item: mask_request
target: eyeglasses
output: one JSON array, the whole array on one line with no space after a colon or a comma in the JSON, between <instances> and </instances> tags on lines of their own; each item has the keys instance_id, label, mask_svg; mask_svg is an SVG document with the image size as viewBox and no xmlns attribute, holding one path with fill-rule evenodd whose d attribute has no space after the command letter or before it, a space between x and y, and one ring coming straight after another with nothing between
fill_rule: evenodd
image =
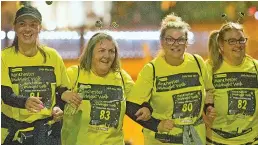
<instances>
[{"instance_id":1,"label":"eyeglasses","mask_svg":"<svg viewBox=\"0 0 258 145\"><path fill-rule=\"evenodd\" d=\"M164 38L163 38L168 45L173 45L176 41L179 45L183 45L186 44L187 40L188 39L182 38L175 39L171 37L166 37Z\"/></svg>"},{"instance_id":2,"label":"eyeglasses","mask_svg":"<svg viewBox=\"0 0 258 145\"><path fill-rule=\"evenodd\" d=\"M227 42L228 42L229 45L236 45L237 43L242 44L246 44L246 43L248 39L246 38L241 38L238 40L234 38L229 38L231 39L223 40Z\"/></svg>"}]
</instances>

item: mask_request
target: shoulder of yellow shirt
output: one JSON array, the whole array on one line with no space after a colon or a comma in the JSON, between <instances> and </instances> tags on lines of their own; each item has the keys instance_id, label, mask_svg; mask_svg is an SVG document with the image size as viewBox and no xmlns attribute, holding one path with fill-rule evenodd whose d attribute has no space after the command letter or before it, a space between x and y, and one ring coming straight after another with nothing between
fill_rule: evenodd
<instances>
[{"instance_id":1,"label":"shoulder of yellow shirt","mask_svg":"<svg viewBox=\"0 0 258 145\"><path fill-rule=\"evenodd\" d=\"M258 64L258 60L253 58L252 56L248 55L246 55L246 57L249 61L253 61L256 65Z\"/></svg>"},{"instance_id":2,"label":"shoulder of yellow shirt","mask_svg":"<svg viewBox=\"0 0 258 145\"><path fill-rule=\"evenodd\" d=\"M68 75L69 73L71 78L72 76L74 80L75 79L78 77L78 65L73 65L67 68ZM131 80L131 76L125 71L126 70L120 69L121 74L124 80L125 79L130 78Z\"/></svg>"},{"instance_id":3,"label":"shoulder of yellow shirt","mask_svg":"<svg viewBox=\"0 0 258 145\"><path fill-rule=\"evenodd\" d=\"M61 58L61 57L57 51L56 49L43 45L38 46L43 49L42 50L51 56L55 55ZM10 46L8 47L7 47L1 50L2 52L1 51L1 56L4 57L5 55L9 55L10 56L11 54L15 54L16 53L15 50L14 46Z\"/></svg>"},{"instance_id":4,"label":"shoulder of yellow shirt","mask_svg":"<svg viewBox=\"0 0 258 145\"><path fill-rule=\"evenodd\" d=\"M200 63L204 64L205 62L203 58L198 54L189 54L193 56L194 55Z\"/></svg>"},{"instance_id":5,"label":"shoulder of yellow shirt","mask_svg":"<svg viewBox=\"0 0 258 145\"><path fill-rule=\"evenodd\" d=\"M69 67L68 66L67 70L73 71L78 69L78 65L73 65Z\"/></svg>"},{"instance_id":6,"label":"shoulder of yellow shirt","mask_svg":"<svg viewBox=\"0 0 258 145\"><path fill-rule=\"evenodd\" d=\"M121 74L124 76L124 74L127 78L129 75L124 69L120 69Z\"/></svg>"},{"instance_id":7,"label":"shoulder of yellow shirt","mask_svg":"<svg viewBox=\"0 0 258 145\"><path fill-rule=\"evenodd\" d=\"M9 55L15 53L15 51L14 46L8 46L10 47L5 47L5 48L1 50L1 57L6 57L4 56Z\"/></svg>"},{"instance_id":8,"label":"shoulder of yellow shirt","mask_svg":"<svg viewBox=\"0 0 258 145\"><path fill-rule=\"evenodd\" d=\"M79 69L78 65L73 65L67 68L67 72L69 77L75 77L77 78L78 76L78 71L79 71L78 67ZM75 75L76 75L77 76L75 76Z\"/></svg>"},{"instance_id":9,"label":"shoulder of yellow shirt","mask_svg":"<svg viewBox=\"0 0 258 145\"><path fill-rule=\"evenodd\" d=\"M59 59L63 59L62 58L56 49L43 45L40 45L40 49L41 47L43 51L44 51L51 56L55 56L59 58Z\"/></svg>"},{"instance_id":10,"label":"shoulder of yellow shirt","mask_svg":"<svg viewBox=\"0 0 258 145\"><path fill-rule=\"evenodd\" d=\"M246 55L246 60L247 58L248 63L253 62L254 62L257 67L258 67L258 60L256 59L255 59L249 55ZM207 68L211 68L212 66L211 62L208 58L205 62L205 63L207 67Z\"/></svg>"}]
</instances>

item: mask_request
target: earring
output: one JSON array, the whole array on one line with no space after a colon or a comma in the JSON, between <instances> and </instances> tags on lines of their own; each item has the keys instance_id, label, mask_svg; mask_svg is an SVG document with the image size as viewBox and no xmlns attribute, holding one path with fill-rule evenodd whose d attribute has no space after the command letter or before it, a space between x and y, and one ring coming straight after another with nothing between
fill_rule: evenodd
<instances>
[{"instance_id":1,"label":"earring","mask_svg":"<svg viewBox=\"0 0 258 145\"><path fill-rule=\"evenodd\" d=\"M95 26L99 31L103 26L103 25L102 21L99 20L95 22Z\"/></svg>"}]
</instances>

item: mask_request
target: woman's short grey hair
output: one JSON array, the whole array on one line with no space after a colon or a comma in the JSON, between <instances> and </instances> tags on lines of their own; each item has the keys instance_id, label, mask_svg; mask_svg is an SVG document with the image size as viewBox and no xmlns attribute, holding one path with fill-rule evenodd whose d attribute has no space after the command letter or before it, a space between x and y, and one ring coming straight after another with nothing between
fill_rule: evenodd
<instances>
[{"instance_id":1,"label":"woman's short grey hair","mask_svg":"<svg viewBox=\"0 0 258 145\"><path fill-rule=\"evenodd\" d=\"M112 36L103 32L99 32L99 33L94 34L89 40L86 47L83 51L82 55L80 57L80 67L85 70L89 72L91 72L90 71L92 67L91 64L92 66L93 51L97 43L98 43L102 40L106 39L107 40L112 41L115 46L115 58L113 63L112 64L110 69L113 71L120 71L120 64L118 52L118 45L116 41L114 40Z\"/></svg>"}]
</instances>

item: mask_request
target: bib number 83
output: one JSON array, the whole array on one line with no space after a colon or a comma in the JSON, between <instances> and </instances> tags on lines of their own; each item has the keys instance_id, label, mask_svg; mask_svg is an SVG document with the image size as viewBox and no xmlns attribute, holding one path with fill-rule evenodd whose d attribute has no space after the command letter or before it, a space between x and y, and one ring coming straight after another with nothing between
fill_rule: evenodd
<instances>
[{"instance_id":1,"label":"bib number 83","mask_svg":"<svg viewBox=\"0 0 258 145\"><path fill-rule=\"evenodd\" d=\"M103 119L108 120L110 119L110 111L106 110L101 110L100 113L100 119L103 120Z\"/></svg>"}]
</instances>

